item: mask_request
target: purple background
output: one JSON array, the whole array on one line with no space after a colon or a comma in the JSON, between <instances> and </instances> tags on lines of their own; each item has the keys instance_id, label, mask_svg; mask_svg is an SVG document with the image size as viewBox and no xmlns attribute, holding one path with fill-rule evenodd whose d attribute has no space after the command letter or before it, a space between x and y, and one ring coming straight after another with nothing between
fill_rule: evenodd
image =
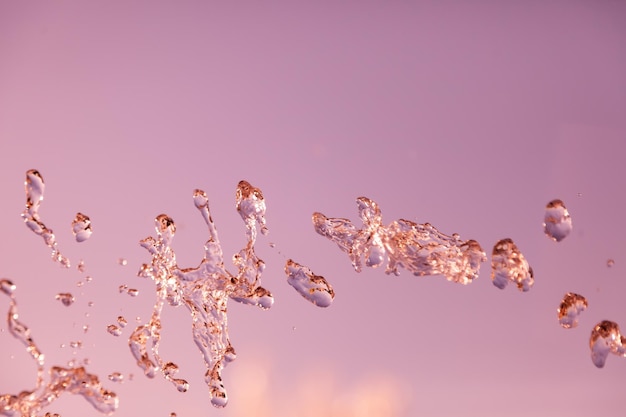
<instances>
[{"instance_id":1,"label":"purple background","mask_svg":"<svg viewBox=\"0 0 626 417\"><path fill-rule=\"evenodd\" d=\"M590 328L605 318L625 326L624 189L626 174L626 3L617 0L507 2L485 1L272 3L228 5L215 2L0 2L0 275L16 282L20 319L29 326L50 367L89 357L89 369L121 397L118 417L219 415L224 416L557 416L618 415L622 409L625 359L610 356L604 369L596 370L589 357ZM213 409L203 379L205 367L192 339L188 310L165 306L161 356L178 364L192 388L184 395L160 377L149 381L135 365L126 342L138 316L148 319L154 300L154 283L135 277L139 266L150 258L137 241L154 233L153 218L162 212L174 217L179 230L173 244L181 267L196 266L202 257L207 230L191 199L194 188L206 190L227 260L245 244L245 228L234 208L234 190L241 178L264 190L270 235L258 239L257 252L267 265L262 284L273 292L277 301L269 312L231 302L229 312L230 337L239 357L222 373L231 402L224 410ZM479 280L465 287L439 277L385 276L383 269L354 273L347 256L314 231L309 217L314 211L357 221L355 199L363 195L378 201L386 224L398 218L431 223L443 232L478 240L489 255L496 240L511 237L535 269L536 284L528 294L491 285L489 262L483 264ZM32 167L41 171L47 186L40 213L44 222L56 232L60 250L75 263L83 258L93 282L75 287L84 275L51 262L45 244L22 224L24 173ZM5 331L0 333L0 393L16 393L34 386L35 367L22 346ZM327 278L337 293L333 306L322 310L308 303L288 285L282 267L289 257ZM573 217L574 232L558 245L545 237L541 227L546 202L562 198ZM556 321L556 308L567 290L585 295L590 303L577 329L563 330ZM66 394L45 410L68 417L100 415L83 399ZM77 244L69 226L78 210L90 216L95 234L86 242ZM119 339L104 330L121 314L131 322ZM56 292L72 291L78 300L69 309L53 298ZM134 373L134 380L118 384L105 379L110 372ZM117 291L121 283L140 290L136 299ZM74 355L67 344L77 339L85 345ZM8 310L8 299L0 296L0 311Z\"/></svg>"}]
</instances>

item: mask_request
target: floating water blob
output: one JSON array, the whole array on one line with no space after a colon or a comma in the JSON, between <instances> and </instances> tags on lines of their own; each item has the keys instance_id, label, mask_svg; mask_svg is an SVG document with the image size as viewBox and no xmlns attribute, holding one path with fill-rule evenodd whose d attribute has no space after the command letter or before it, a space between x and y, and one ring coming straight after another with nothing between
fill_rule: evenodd
<instances>
[{"instance_id":1,"label":"floating water blob","mask_svg":"<svg viewBox=\"0 0 626 417\"><path fill-rule=\"evenodd\" d=\"M533 271L529 264L512 239L507 238L499 241L495 244L492 253L492 259L491 263L492 267L491 277L494 285L503 290L510 282L516 285L519 290L525 292L530 290L534 283Z\"/></svg>"},{"instance_id":2,"label":"floating water blob","mask_svg":"<svg viewBox=\"0 0 626 417\"><path fill-rule=\"evenodd\" d=\"M316 275L307 267L299 264L290 259L286 263L285 268L285 272L288 276L287 281L292 287L306 299L318 307L328 307L333 301L335 294L330 284L326 281L324 277Z\"/></svg>"},{"instance_id":3,"label":"floating water blob","mask_svg":"<svg viewBox=\"0 0 626 417\"><path fill-rule=\"evenodd\" d=\"M236 208L246 225L247 245L232 257L237 273L233 274L225 269L221 247L216 228L210 215L207 194L201 190L195 190L193 196L194 204L201 214L208 228L209 237L205 245L205 254L198 267L181 269L177 264L175 253L171 246L176 230L174 220L163 213L155 218L156 237L146 237L139 244L148 251L152 257L151 263L142 265L138 276L152 279L156 284L157 300L149 323L138 326L129 338L129 348L146 376L153 378L159 369L165 379L173 383L179 391L185 392L189 385L185 380L173 378L172 368L159 355L160 334L161 326L160 314L165 303L174 306L184 305L191 312L193 338L202 355L207 368L205 380L209 388L211 403L218 408L227 405L227 395L221 376L223 368L237 357L228 337L227 318L227 304L229 299L267 309L273 304L273 297L269 291L260 286L260 277L266 265L256 255L254 249L258 226L263 234L267 233L264 216L266 208L262 192L245 181L240 181L236 191ZM148 353L149 340L151 348Z\"/></svg>"},{"instance_id":4,"label":"floating water blob","mask_svg":"<svg viewBox=\"0 0 626 417\"><path fill-rule=\"evenodd\" d=\"M603 368L609 353L622 357L626 357L626 338L621 335L619 327L615 322L604 320L597 324L592 330L589 343L591 351L591 358L595 366L599 368Z\"/></svg>"},{"instance_id":5,"label":"floating water blob","mask_svg":"<svg viewBox=\"0 0 626 417\"><path fill-rule=\"evenodd\" d=\"M50 404L65 392L80 395L92 405L98 411L105 414L112 414L118 407L118 398L115 393L107 390L102 387L96 375L88 373L84 367L77 367L71 366L67 368L58 366L51 367L48 372L49 382L44 384L44 357L32 338L30 329L19 320L16 300L14 294L16 287L12 282L4 278L0 282L0 290L10 298L8 321L9 330L12 335L26 346L26 350L37 365L36 387L29 391L23 391L16 395L8 394L0 394L0 414L7 416L37 416L42 409ZM80 342L71 342L72 347L77 348L81 346ZM46 413L46 416L53 416L57 414Z\"/></svg>"},{"instance_id":6,"label":"floating water blob","mask_svg":"<svg viewBox=\"0 0 626 417\"><path fill-rule=\"evenodd\" d=\"M575 293L567 292L563 298L557 311L557 315L560 325L564 328L568 329L577 327L579 315L589 306L584 296Z\"/></svg>"},{"instance_id":7,"label":"floating water blob","mask_svg":"<svg viewBox=\"0 0 626 417\"><path fill-rule=\"evenodd\" d=\"M83 242L87 240L92 234L91 222L89 217L79 212L77 213L75 218L72 222L72 232L77 242Z\"/></svg>"},{"instance_id":8,"label":"floating water blob","mask_svg":"<svg viewBox=\"0 0 626 417\"><path fill-rule=\"evenodd\" d=\"M46 227L39 217L39 209L44 197L45 184L42 176L37 170L31 169L26 174L25 188L26 196L26 207L24 211L21 215L27 227L37 235L41 236L46 244L51 250L51 255L53 260L60 263L64 268L70 268L70 263L69 259L63 256L58 249L56 239L52 230Z\"/></svg>"},{"instance_id":9,"label":"floating water blob","mask_svg":"<svg viewBox=\"0 0 626 417\"><path fill-rule=\"evenodd\" d=\"M572 219L567 209L561 200L556 199L549 202L546 207L543 226L545 234L551 239L557 242L559 242L569 235L572 230Z\"/></svg>"},{"instance_id":10,"label":"floating water blob","mask_svg":"<svg viewBox=\"0 0 626 417\"><path fill-rule=\"evenodd\" d=\"M399 275L398 267L405 268L416 276L437 275L444 275L447 280L463 284L468 284L478 277L480 264L486 260L486 255L476 240L463 241L457 234L449 236L442 233L429 223L421 224L401 219L393 222L388 226L382 226L382 215L377 203L367 197L359 197L356 202L363 227L358 229L346 218L330 218L318 212L311 215L316 232L337 244L340 249L348 254L355 270L360 273L364 259L366 266L376 268L384 264L387 258L386 274Z\"/></svg>"}]
</instances>

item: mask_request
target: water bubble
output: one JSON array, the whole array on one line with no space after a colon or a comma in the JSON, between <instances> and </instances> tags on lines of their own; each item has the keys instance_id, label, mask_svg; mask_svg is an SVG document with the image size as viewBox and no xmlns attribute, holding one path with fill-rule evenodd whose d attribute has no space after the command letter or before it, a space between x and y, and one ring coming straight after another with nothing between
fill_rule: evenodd
<instances>
[{"instance_id":1,"label":"water bubble","mask_svg":"<svg viewBox=\"0 0 626 417\"><path fill-rule=\"evenodd\" d=\"M87 240L92 234L91 222L88 216L78 212L72 222L72 232L74 235L77 242L83 242Z\"/></svg>"},{"instance_id":2,"label":"water bubble","mask_svg":"<svg viewBox=\"0 0 626 417\"><path fill-rule=\"evenodd\" d=\"M534 278L532 269L523 255L515 244L512 239L507 238L499 241L495 244L492 254L492 268L491 277L494 285L502 290L511 282L515 284L520 291L527 291L534 285Z\"/></svg>"},{"instance_id":3,"label":"water bubble","mask_svg":"<svg viewBox=\"0 0 626 417\"><path fill-rule=\"evenodd\" d=\"M587 307L587 300L583 296L569 291L563 298L557 310L557 317L561 326L566 329L570 329L578 326L578 317Z\"/></svg>"},{"instance_id":4,"label":"water bubble","mask_svg":"<svg viewBox=\"0 0 626 417\"><path fill-rule=\"evenodd\" d=\"M59 293L55 295L55 299L61 301L61 302L64 306L68 306L72 305L75 300L74 296L70 293Z\"/></svg>"},{"instance_id":5,"label":"water bubble","mask_svg":"<svg viewBox=\"0 0 626 417\"><path fill-rule=\"evenodd\" d=\"M112 324L107 326L107 330L111 335L116 336L120 336L122 333L122 329L116 325Z\"/></svg>"},{"instance_id":6,"label":"water bubble","mask_svg":"<svg viewBox=\"0 0 626 417\"><path fill-rule=\"evenodd\" d=\"M554 241L559 242L569 235L572 230L572 220L570 215L564 204L561 200L556 199L549 202L546 207L543 226L545 234Z\"/></svg>"},{"instance_id":7,"label":"water bubble","mask_svg":"<svg viewBox=\"0 0 626 417\"><path fill-rule=\"evenodd\" d=\"M379 267L388 259L386 274L399 275L398 267L405 268L416 276L443 275L447 280L463 284L468 284L478 277L480 264L486 260L486 255L478 243L473 240L462 241L458 235L447 236L428 223L420 224L401 219L393 222L387 227L383 226L381 211L377 203L367 197L359 197L356 202L363 227L358 229L346 218L330 218L318 212L312 214L312 221L316 232L337 244L340 249L348 254L356 272L361 272L363 260L368 267Z\"/></svg>"},{"instance_id":8,"label":"water bubble","mask_svg":"<svg viewBox=\"0 0 626 417\"><path fill-rule=\"evenodd\" d=\"M626 357L626 338L621 335L619 327L615 322L604 320L596 325L592 330L589 343L591 351L591 359L595 366L602 369L610 352L621 357Z\"/></svg>"},{"instance_id":9,"label":"water bubble","mask_svg":"<svg viewBox=\"0 0 626 417\"><path fill-rule=\"evenodd\" d=\"M332 303L335 294L330 284L326 281L324 277L316 275L307 267L299 264L290 259L286 262L285 271L288 277L287 282L306 299L315 305L321 307L327 307Z\"/></svg>"},{"instance_id":10,"label":"water bubble","mask_svg":"<svg viewBox=\"0 0 626 417\"><path fill-rule=\"evenodd\" d=\"M607 267L611 268L612 267L614 266L615 262L613 259L608 259L607 262Z\"/></svg>"}]
</instances>

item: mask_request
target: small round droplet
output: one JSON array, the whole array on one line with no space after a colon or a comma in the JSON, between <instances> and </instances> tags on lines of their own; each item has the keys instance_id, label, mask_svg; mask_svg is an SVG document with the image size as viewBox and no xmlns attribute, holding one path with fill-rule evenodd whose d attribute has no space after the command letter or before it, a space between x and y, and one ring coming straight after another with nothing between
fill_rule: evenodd
<instances>
[{"instance_id":1,"label":"small round droplet","mask_svg":"<svg viewBox=\"0 0 626 417\"><path fill-rule=\"evenodd\" d=\"M118 264L121 266L126 266L128 262L127 261L125 258L119 258L118 260Z\"/></svg>"},{"instance_id":2,"label":"small round droplet","mask_svg":"<svg viewBox=\"0 0 626 417\"><path fill-rule=\"evenodd\" d=\"M123 316L118 316L117 319L117 321L120 327L123 328L126 326L128 322L127 321Z\"/></svg>"},{"instance_id":3,"label":"small round droplet","mask_svg":"<svg viewBox=\"0 0 626 417\"><path fill-rule=\"evenodd\" d=\"M65 306L70 306L75 300L74 296L70 293L59 293L55 295L55 299L61 301L61 303Z\"/></svg>"},{"instance_id":4,"label":"small round droplet","mask_svg":"<svg viewBox=\"0 0 626 417\"><path fill-rule=\"evenodd\" d=\"M108 379L113 382L123 382L124 376L119 372L114 372L108 375Z\"/></svg>"},{"instance_id":5,"label":"small round droplet","mask_svg":"<svg viewBox=\"0 0 626 417\"><path fill-rule=\"evenodd\" d=\"M16 288L16 287L10 280L6 279L2 279L1 281L0 279L0 291L1 291L7 295L10 296L12 295Z\"/></svg>"},{"instance_id":6,"label":"small round droplet","mask_svg":"<svg viewBox=\"0 0 626 417\"><path fill-rule=\"evenodd\" d=\"M118 288L119 293L121 293L125 292L128 288L129 287L125 284L121 285Z\"/></svg>"},{"instance_id":7,"label":"small round droplet","mask_svg":"<svg viewBox=\"0 0 626 417\"><path fill-rule=\"evenodd\" d=\"M612 267L614 266L615 262L613 259L608 259L607 262L607 267L611 268Z\"/></svg>"}]
</instances>

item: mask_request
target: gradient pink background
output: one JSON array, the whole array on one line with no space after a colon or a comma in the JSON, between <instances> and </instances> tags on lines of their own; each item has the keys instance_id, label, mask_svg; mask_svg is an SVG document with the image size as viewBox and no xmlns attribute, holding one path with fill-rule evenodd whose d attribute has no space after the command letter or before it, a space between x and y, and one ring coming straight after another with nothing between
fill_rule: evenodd
<instances>
[{"instance_id":1,"label":"gradient pink background","mask_svg":"<svg viewBox=\"0 0 626 417\"><path fill-rule=\"evenodd\" d=\"M230 5L217 2L0 2L0 275L15 281L21 321L29 325L50 366L88 357L90 370L121 397L117 416L201 416L578 416L622 414L625 359L610 356L604 369L595 369L589 357L588 339L591 328L605 318L626 326L624 183L626 176L626 3L617 0L504 2L489 1L261 3ZM203 379L205 367L191 337L190 319L184 307L164 309L161 354L178 364L192 388L184 395L160 377L147 380L133 361L126 342L138 315L146 322L154 300L154 283L135 277L139 266L150 258L137 241L153 233L153 218L162 212L171 215L179 225L174 245L181 267L196 266L202 257L207 230L190 197L195 187L206 190L227 259L245 244L244 226L234 208L234 190L242 178L261 188L266 196L269 236L260 238L256 249L267 265L262 284L273 292L277 301L269 312L231 302L229 312L230 337L239 357L223 373L231 402L224 411L212 408ZM491 285L489 263L484 263L478 280L467 287L447 282L441 277L386 276L381 269L354 273L347 256L312 230L312 212L357 220L355 198L365 195L379 202L386 223L399 218L431 223L444 232L478 240L489 255L496 240L509 236L517 243L535 271L536 284L528 294ZM64 270L49 260L49 249L21 223L24 174L30 167L41 171L47 186L40 215L56 233L61 251L75 262L83 258L92 282L76 288L82 276L75 268ZM35 367L20 344L5 331L0 334L0 393L17 393L34 385ZM283 271L287 257L307 265L330 281L338 295L328 310L311 306L287 284ZM573 217L574 233L558 245L544 237L541 225L546 202L561 197ZM576 330L560 329L555 310L567 290L585 295L590 303ZM67 394L45 410L67 416L99 416L85 400ZM89 242L74 242L69 224L78 210L91 217L94 233ZM121 313L131 322L120 338L113 337L104 330ZM78 299L69 309L53 299L56 292L72 291ZM114 370L135 378L118 385L105 379ZM117 292L122 283L141 291L136 299ZM76 353L58 346L80 339L85 346ZM0 297L0 312L8 309L7 297ZM121 256L129 261L125 268L116 263Z\"/></svg>"}]
</instances>

